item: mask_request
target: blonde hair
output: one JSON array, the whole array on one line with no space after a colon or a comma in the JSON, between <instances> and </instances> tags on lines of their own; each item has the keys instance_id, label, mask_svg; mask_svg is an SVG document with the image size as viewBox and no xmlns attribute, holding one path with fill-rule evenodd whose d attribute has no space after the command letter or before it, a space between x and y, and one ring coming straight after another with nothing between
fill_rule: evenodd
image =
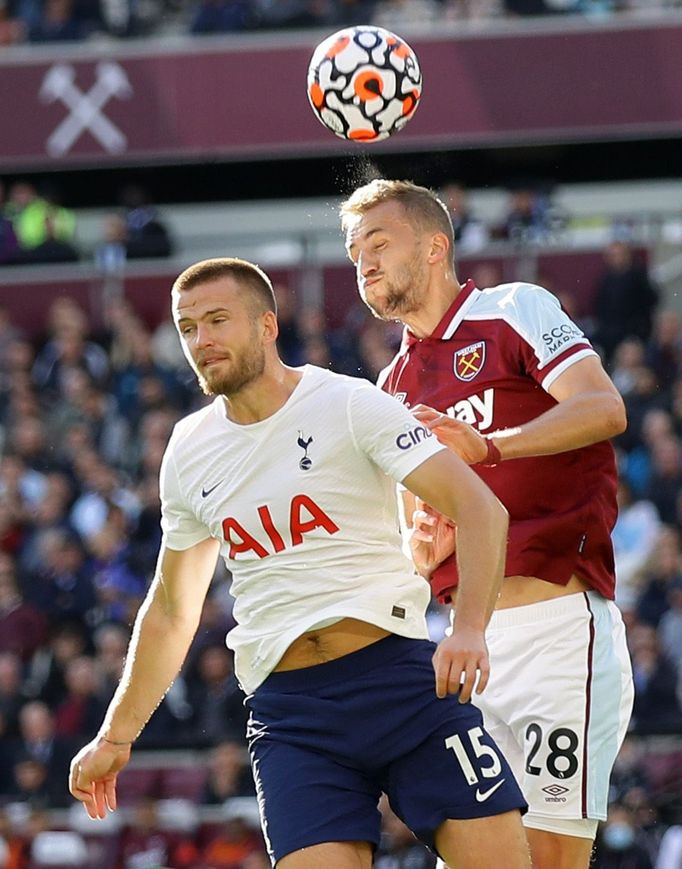
<instances>
[{"instance_id":1,"label":"blonde hair","mask_svg":"<svg viewBox=\"0 0 682 869\"><path fill-rule=\"evenodd\" d=\"M175 281L172 288L173 293L186 292L201 284L208 283L224 277L231 277L249 291L256 308L259 312L270 311L277 313L277 306L271 281L264 271L258 266L245 260L234 257L225 257L205 260L196 263L184 270Z\"/></svg>"},{"instance_id":2,"label":"blonde hair","mask_svg":"<svg viewBox=\"0 0 682 869\"><path fill-rule=\"evenodd\" d=\"M390 180L378 178L357 189L342 203L339 210L343 232L346 232L355 219L376 206L388 202L398 202L410 218L420 229L443 232L448 238L453 251L454 249L454 234L451 219L447 208L434 191L405 180Z\"/></svg>"}]
</instances>

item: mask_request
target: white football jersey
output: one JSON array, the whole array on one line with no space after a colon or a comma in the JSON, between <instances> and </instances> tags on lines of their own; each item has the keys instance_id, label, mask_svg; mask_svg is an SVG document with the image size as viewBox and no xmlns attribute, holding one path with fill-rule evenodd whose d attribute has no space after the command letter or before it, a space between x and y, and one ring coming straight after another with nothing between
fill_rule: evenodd
<instances>
[{"instance_id":1,"label":"white football jersey","mask_svg":"<svg viewBox=\"0 0 682 869\"><path fill-rule=\"evenodd\" d=\"M401 550L395 485L443 446L395 399L364 380L342 376L308 365L288 401L271 417L250 425L235 424L227 417L222 397L176 424L161 469L162 525L166 547L182 551L210 536L221 540L221 552L232 574L236 626L227 636L227 645L235 651L235 672L244 690L251 694L273 669L289 645L306 630L350 616L406 637L428 638L425 613L430 597L429 585L415 573L411 562Z\"/></svg>"}]
</instances>

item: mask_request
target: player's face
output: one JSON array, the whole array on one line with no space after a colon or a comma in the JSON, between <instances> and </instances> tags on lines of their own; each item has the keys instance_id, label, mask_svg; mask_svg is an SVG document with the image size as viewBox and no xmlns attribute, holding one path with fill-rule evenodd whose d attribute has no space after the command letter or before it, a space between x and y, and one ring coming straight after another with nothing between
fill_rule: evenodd
<instances>
[{"instance_id":1,"label":"player's face","mask_svg":"<svg viewBox=\"0 0 682 869\"><path fill-rule=\"evenodd\" d=\"M425 258L427 240L424 234L411 224L403 207L398 202L385 202L372 208L362 215L348 229L346 237L346 248L349 256L356 268L356 277L360 296L376 316L385 320L401 319L421 308L428 282L428 270Z\"/></svg>"},{"instance_id":2,"label":"player's face","mask_svg":"<svg viewBox=\"0 0 682 869\"><path fill-rule=\"evenodd\" d=\"M173 313L185 354L196 374L202 390L208 395L234 396L263 374L265 367L265 349L259 328L261 317L255 316L244 296L244 291L234 279L226 276L173 295Z\"/></svg>"}]
</instances>

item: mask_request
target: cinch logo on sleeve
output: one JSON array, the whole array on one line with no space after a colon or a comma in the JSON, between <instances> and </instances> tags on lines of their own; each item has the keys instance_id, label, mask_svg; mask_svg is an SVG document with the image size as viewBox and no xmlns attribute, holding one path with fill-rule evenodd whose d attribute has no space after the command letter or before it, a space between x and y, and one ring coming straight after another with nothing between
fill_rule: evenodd
<instances>
[{"instance_id":1,"label":"cinch logo on sleeve","mask_svg":"<svg viewBox=\"0 0 682 869\"><path fill-rule=\"evenodd\" d=\"M480 395L475 394L459 401L446 410L447 415L473 426L482 432L492 426L494 410L494 388L488 388Z\"/></svg>"},{"instance_id":2,"label":"cinch logo on sleeve","mask_svg":"<svg viewBox=\"0 0 682 869\"><path fill-rule=\"evenodd\" d=\"M395 442L399 450L406 450L418 444L426 438L431 438L433 433L420 424L398 435Z\"/></svg>"},{"instance_id":3,"label":"cinch logo on sleeve","mask_svg":"<svg viewBox=\"0 0 682 869\"><path fill-rule=\"evenodd\" d=\"M276 527L269 507L264 505L257 508L258 519L269 542L270 549L260 540L250 534L236 518L228 517L222 521L222 528L225 541L230 545L229 560L242 553L251 552L261 558L280 552L287 548L299 545L304 542L304 535L322 527L329 535L337 533L340 529L322 508L311 498L303 493L293 497L290 504L288 532L290 543L284 539L283 533Z\"/></svg>"}]
</instances>

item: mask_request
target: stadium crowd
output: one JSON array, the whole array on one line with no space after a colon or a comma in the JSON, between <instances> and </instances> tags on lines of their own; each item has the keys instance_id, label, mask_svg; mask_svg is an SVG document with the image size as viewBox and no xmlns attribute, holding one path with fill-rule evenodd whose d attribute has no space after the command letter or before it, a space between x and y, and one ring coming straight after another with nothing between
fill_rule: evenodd
<instances>
[{"instance_id":1,"label":"stadium crowd","mask_svg":"<svg viewBox=\"0 0 682 869\"><path fill-rule=\"evenodd\" d=\"M133 0L100 0L94 3L83 0L0 0L0 46L26 42L40 44L91 39L138 37L170 32L200 34L249 32L289 28L330 28L371 23L392 29L428 22L436 24L452 21L556 15L571 15L603 17L614 15L664 13L679 7L679 0L148 0L144 3Z\"/></svg>"},{"instance_id":2,"label":"stadium crowd","mask_svg":"<svg viewBox=\"0 0 682 869\"><path fill-rule=\"evenodd\" d=\"M132 622L152 574L160 541L158 479L161 458L175 419L205 402L185 361L172 323L161 314L155 324L143 321L129 298L109 298L101 321L94 321L63 289L30 336L15 326L10 307L0 308L0 807L0 867L34 869L42 865L27 855L50 827L49 810L69 807L66 769L74 749L93 736L120 674ZM629 429L615 442L621 477L619 518L614 532L619 602L627 621L636 692L631 731L613 777L611 815L600 833L595 867L680 868L682 753L679 744L662 755L644 750L652 738L670 739L682 733L682 316L670 307L626 242L617 239L605 250L605 269L594 291L594 311L574 311L570 292L559 296L599 349L628 407ZM223 636L233 626L228 574L220 567L196 638L182 672L139 740L139 749L200 752L205 761L192 767L153 769L153 777L133 770L121 776L121 801L129 810L124 826L113 835L99 869L153 866L255 869L265 865L260 834L250 806L254 791L245 752L243 703ZM343 327L329 331L322 310L300 306L294 292L279 284L280 349L288 364L313 363L374 380L398 347L401 330L372 319L359 302L348 311ZM433 860L386 810L385 846L376 863L385 869L433 867ZM202 807L237 806L210 824L162 823L163 802L180 795ZM554 226L554 218L539 224L520 196L497 234L533 233ZM489 230L470 217L454 185L448 192L460 218L458 243L484 244ZM151 207L140 192L129 197L125 215L143 215ZM434 637L442 632L447 614L435 604L430 615ZM70 224L57 210L53 223Z\"/></svg>"}]
</instances>

